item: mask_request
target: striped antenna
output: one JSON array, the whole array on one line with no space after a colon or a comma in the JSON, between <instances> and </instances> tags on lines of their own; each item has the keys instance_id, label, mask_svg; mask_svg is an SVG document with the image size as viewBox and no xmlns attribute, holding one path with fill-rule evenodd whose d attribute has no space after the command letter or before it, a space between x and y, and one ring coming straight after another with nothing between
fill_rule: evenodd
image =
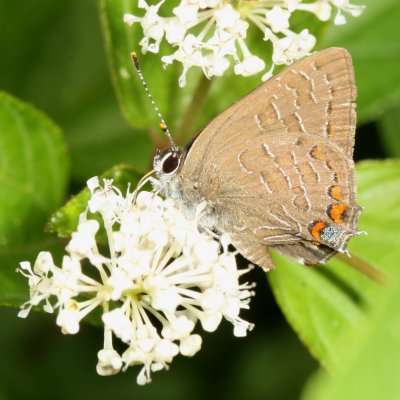
<instances>
[{"instance_id":1,"label":"striped antenna","mask_svg":"<svg viewBox=\"0 0 400 400\"><path fill-rule=\"evenodd\" d=\"M172 148L177 150L177 147L174 142L171 135L169 130L163 118L159 109L154 100L144 79L139 63L136 53L137 52L132 52L131 55L133 63L143 86L157 114L161 121L160 126L162 130L166 135L170 142Z\"/></svg>"}]
</instances>

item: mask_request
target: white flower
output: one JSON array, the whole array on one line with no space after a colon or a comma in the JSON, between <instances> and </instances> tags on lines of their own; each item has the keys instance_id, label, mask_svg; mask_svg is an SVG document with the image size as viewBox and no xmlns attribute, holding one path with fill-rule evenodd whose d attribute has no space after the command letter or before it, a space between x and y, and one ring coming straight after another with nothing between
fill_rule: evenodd
<instances>
[{"instance_id":1,"label":"white flower","mask_svg":"<svg viewBox=\"0 0 400 400\"><path fill-rule=\"evenodd\" d=\"M183 64L183 71L179 79L179 86L184 87L186 84L186 75L188 70L194 66L197 66L203 68L205 67L205 59L200 49L202 44L195 35L189 34L183 40L179 45L178 49L173 55L167 56L162 57L162 61L166 64L171 64L175 59Z\"/></svg>"},{"instance_id":2,"label":"white flower","mask_svg":"<svg viewBox=\"0 0 400 400\"><path fill-rule=\"evenodd\" d=\"M269 32L269 38L274 44L274 51L272 59L275 65L289 64L298 59L304 56L309 53L314 46L316 41L315 37L309 33L310 32L306 29L297 34L290 32L286 37L282 39L277 39L272 32Z\"/></svg>"},{"instance_id":3,"label":"white flower","mask_svg":"<svg viewBox=\"0 0 400 400\"><path fill-rule=\"evenodd\" d=\"M113 349L105 350L107 349L103 349L98 352L98 363L96 369L99 375L105 376L110 375L116 374L121 370L122 366L122 359L120 355Z\"/></svg>"},{"instance_id":4,"label":"white flower","mask_svg":"<svg viewBox=\"0 0 400 400\"><path fill-rule=\"evenodd\" d=\"M104 327L104 348L98 352L97 372L101 375L111 375L134 365L142 366L137 378L139 385L150 382L152 372L162 369L166 369L176 355L193 356L201 347L201 336L195 331L198 324L208 331L215 331L223 318L233 323L233 335L244 336L253 326L240 317L240 311L247 308L253 285L239 282L239 277L248 270L237 270L235 253L229 252L227 238L223 237L220 242L204 233L198 232L196 220L187 220L172 200L164 200L150 192L128 192L125 196L107 179L101 185L96 177L87 182L91 195L87 209L80 217L77 230L73 233L60 267L56 266L50 253L40 252L32 269L30 262L22 262L19 271L29 280L30 300L23 304L19 316L26 317L32 307L42 303L44 311L57 313L56 322L64 334L76 334L79 330L82 319L96 308L101 308ZM106 250L96 242L96 234L100 229L105 231L108 241ZM121 355L113 348L112 338L120 340L125 347Z\"/></svg>"},{"instance_id":5,"label":"white flower","mask_svg":"<svg viewBox=\"0 0 400 400\"><path fill-rule=\"evenodd\" d=\"M97 221L93 220L87 221L82 221L78 226L77 232L74 232L70 241L67 248L68 252L73 253L78 257L84 258L89 252L93 252L96 247L96 242L95 235L99 229L99 225Z\"/></svg>"},{"instance_id":6,"label":"white flower","mask_svg":"<svg viewBox=\"0 0 400 400\"><path fill-rule=\"evenodd\" d=\"M105 327L115 334L115 336L122 340L125 343L129 344L132 340L131 327L132 329L131 323L131 319L126 314L122 307L113 310L109 312L105 312L102 316L102 319L105 325Z\"/></svg>"},{"instance_id":7,"label":"white flower","mask_svg":"<svg viewBox=\"0 0 400 400\"><path fill-rule=\"evenodd\" d=\"M78 309L75 308L77 304L70 304L69 306L59 311L56 321L57 325L58 325L62 328L62 332L66 334L76 334L79 330L79 323L81 316Z\"/></svg>"},{"instance_id":8,"label":"white flower","mask_svg":"<svg viewBox=\"0 0 400 400\"><path fill-rule=\"evenodd\" d=\"M122 357L113 349L112 340L112 334L111 330L105 327L104 336L104 348L98 352L98 363L96 367L98 374L103 376L112 375L118 373L121 369L123 365Z\"/></svg>"},{"instance_id":9,"label":"white flower","mask_svg":"<svg viewBox=\"0 0 400 400\"><path fill-rule=\"evenodd\" d=\"M172 45L176 45L180 43L184 40L187 29L186 30L185 26L180 23L179 19L173 19L165 24L164 27L166 40Z\"/></svg>"},{"instance_id":10,"label":"white flower","mask_svg":"<svg viewBox=\"0 0 400 400\"><path fill-rule=\"evenodd\" d=\"M162 337L169 339L174 340L183 338L188 337L193 330L195 326L195 322L184 315L181 315L176 318L171 320L169 325L164 327L162 331Z\"/></svg>"},{"instance_id":11,"label":"white flower","mask_svg":"<svg viewBox=\"0 0 400 400\"><path fill-rule=\"evenodd\" d=\"M302 3L298 4L296 8L299 10L307 11L312 13L316 15L319 20L323 21L327 21L331 18L332 12L332 6L329 1L322 0L318 0L312 3Z\"/></svg>"},{"instance_id":12,"label":"white flower","mask_svg":"<svg viewBox=\"0 0 400 400\"><path fill-rule=\"evenodd\" d=\"M215 22L218 29L223 30L236 30L237 25L240 20L240 13L233 9L232 5L228 4L216 9L214 13Z\"/></svg>"},{"instance_id":13,"label":"white flower","mask_svg":"<svg viewBox=\"0 0 400 400\"><path fill-rule=\"evenodd\" d=\"M274 33L282 32L289 28L289 20L291 13L287 10L285 10L278 6L274 6L271 11L266 12L266 17L265 21L271 28Z\"/></svg>"},{"instance_id":14,"label":"white flower","mask_svg":"<svg viewBox=\"0 0 400 400\"><path fill-rule=\"evenodd\" d=\"M235 65L234 70L237 75L248 76L250 76L256 74L260 72L265 69L265 64L263 60L260 58L256 56L252 55L249 54L243 61Z\"/></svg>"},{"instance_id":15,"label":"white flower","mask_svg":"<svg viewBox=\"0 0 400 400\"><path fill-rule=\"evenodd\" d=\"M174 8L173 12L178 18L180 24L184 26L189 26L192 24L196 24L198 17L198 9L199 9L198 5L194 4L190 4L185 1L183 1L179 6Z\"/></svg>"},{"instance_id":16,"label":"white flower","mask_svg":"<svg viewBox=\"0 0 400 400\"><path fill-rule=\"evenodd\" d=\"M144 8L146 12L144 16L140 18L129 14L124 14L124 20L127 24L131 25L136 22L140 22L142 26L145 37L141 40L140 44L142 47L143 52L149 51L152 52L157 53L159 49L159 45L164 35L164 24L163 19L158 15L158 11L161 6L165 0L163 0L155 6L150 6L143 0L139 0L138 4L140 8Z\"/></svg>"},{"instance_id":17,"label":"white flower","mask_svg":"<svg viewBox=\"0 0 400 400\"><path fill-rule=\"evenodd\" d=\"M197 334L195 334L187 336L180 340L180 346L179 350L182 355L190 357L197 353L201 346L202 341L201 336Z\"/></svg>"},{"instance_id":18,"label":"white flower","mask_svg":"<svg viewBox=\"0 0 400 400\"><path fill-rule=\"evenodd\" d=\"M205 66L204 70L207 77L216 76L222 76L227 69L229 68L230 64L228 58L223 56L217 56L214 54L206 54L204 62L205 62Z\"/></svg>"},{"instance_id":19,"label":"white flower","mask_svg":"<svg viewBox=\"0 0 400 400\"><path fill-rule=\"evenodd\" d=\"M250 1L244 0L233 1L219 0L182 0L173 10L173 15L161 17L158 12L165 0L150 7L145 1L140 0L139 5L146 13L141 17L130 14L124 14L124 21L130 25L138 23L142 26L144 36L140 42L143 53L149 51L158 52L162 38L178 49L172 54L163 56L161 59L166 66L175 61L182 63L183 71L179 79L179 86L185 86L187 72L194 67L200 67L207 77L220 76L233 64L236 75L249 76L265 71L262 77L263 81L271 76L275 65L288 64L310 53L315 45L316 39L306 28L299 33L291 28L291 13L300 11L312 13L323 22L332 19L337 26L346 23L346 13L356 18L363 12L364 6L352 5L349 0L312 0L308 1L298 0ZM263 60L257 55L253 54L246 42L247 33L250 23L260 30L266 40L272 44L272 60ZM265 72L267 64L269 69Z\"/></svg>"}]
</instances>

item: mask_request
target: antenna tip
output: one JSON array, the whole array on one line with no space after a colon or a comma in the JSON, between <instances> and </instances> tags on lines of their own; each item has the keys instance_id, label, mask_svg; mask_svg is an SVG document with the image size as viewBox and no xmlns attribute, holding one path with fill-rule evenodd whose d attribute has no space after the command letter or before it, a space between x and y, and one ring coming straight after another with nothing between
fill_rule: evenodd
<instances>
[{"instance_id":1,"label":"antenna tip","mask_svg":"<svg viewBox=\"0 0 400 400\"><path fill-rule=\"evenodd\" d=\"M134 63L136 68L140 67L139 66L139 63L137 55L135 51L131 52L131 57Z\"/></svg>"},{"instance_id":2,"label":"antenna tip","mask_svg":"<svg viewBox=\"0 0 400 400\"><path fill-rule=\"evenodd\" d=\"M168 128L167 127L165 123L160 123L160 129L165 132L165 130L166 132Z\"/></svg>"}]
</instances>

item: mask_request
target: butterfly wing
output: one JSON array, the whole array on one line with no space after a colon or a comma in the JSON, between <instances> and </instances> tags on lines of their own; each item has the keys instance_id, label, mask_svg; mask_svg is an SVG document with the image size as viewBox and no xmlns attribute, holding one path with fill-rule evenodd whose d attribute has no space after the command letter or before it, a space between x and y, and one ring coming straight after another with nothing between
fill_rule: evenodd
<instances>
[{"instance_id":1,"label":"butterfly wing","mask_svg":"<svg viewBox=\"0 0 400 400\"><path fill-rule=\"evenodd\" d=\"M332 48L314 54L297 62L280 73L231 106L211 122L194 141L188 153L181 171L181 178L185 181L187 190L196 190L200 197L206 200L211 214L215 215L215 225L218 230L228 233L240 252L252 261L269 268L272 264L266 246L274 246L282 252L307 263L323 262L337 251L344 251L349 238L357 234L356 225L360 210L356 203L356 195L354 179L354 165L352 160L356 119L354 102L356 95L353 67L349 53L344 49ZM183 193L183 200L193 198L190 193Z\"/></svg>"}]
</instances>

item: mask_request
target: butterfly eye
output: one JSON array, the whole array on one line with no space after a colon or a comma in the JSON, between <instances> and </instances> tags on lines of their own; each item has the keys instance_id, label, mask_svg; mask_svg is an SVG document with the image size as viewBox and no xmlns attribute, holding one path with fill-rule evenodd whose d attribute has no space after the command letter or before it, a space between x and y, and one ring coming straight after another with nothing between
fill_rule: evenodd
<instances>
[{"instance_id":1,"label":"butterfly eye","mask_svg":"<svg viewBox=\"0 0 400 400\"><path fill-rule=\"evenodd\" d=\"M175 172L179 166L180 162L180 155L174 152L168 154L163 158L162 163L162 172L168 174Z\"/></svg>"}]
</instances>

